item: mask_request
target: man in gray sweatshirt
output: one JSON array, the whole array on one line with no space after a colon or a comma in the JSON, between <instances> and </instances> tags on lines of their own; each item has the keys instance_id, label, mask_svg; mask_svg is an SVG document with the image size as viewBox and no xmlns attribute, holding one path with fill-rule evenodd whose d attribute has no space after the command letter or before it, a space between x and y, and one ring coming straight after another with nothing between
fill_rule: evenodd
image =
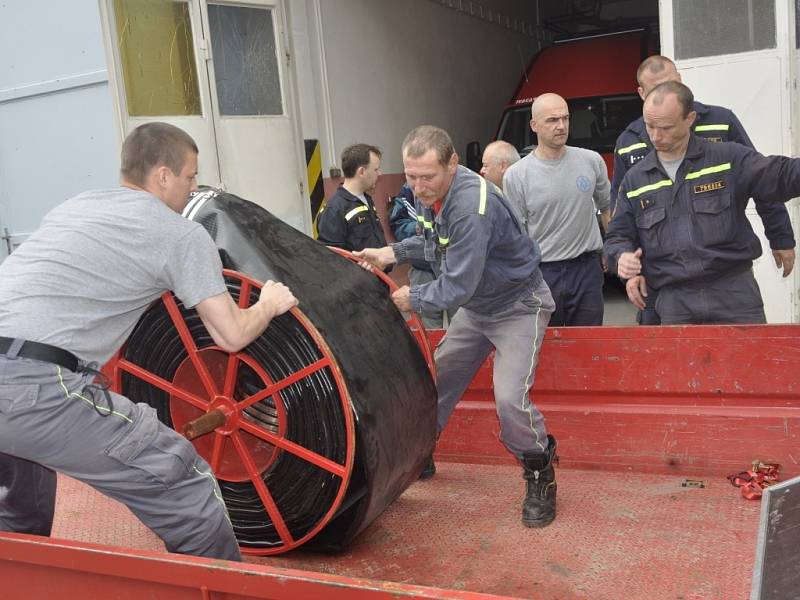
<instances>
[{"instance_id":1,"label":"man in gray sweatshirt","mask_svg":"<svg viewBox=\"0 0 800 600\"><path fill-rule=\"evenodd\" d=\"M606 164L597 152L566 145L569 132L569 110L564 98L549 93L538 96L533 103L530 127L538 136L538 144L534 151L507 169L503 179L503 191L510 202L519 210L531 238L537 240L541 249L541 271L554 297L556 308L550 320L550 326L602 325L604 308L602 291L604 279L601 258L603 242L596 215L599 210L604 226L608 224L610 197Z\"/></svg>"},{"instance_id":2,"label":"man in gray sweatshirt","mask_svg":"<svg viewBox=\"0 0 800 600\"><path fill-rule=\"evenodd\" d=\"M500 439L522 465L527 488L522 510L522 523L529 527L544 527L555 518L556 485L553 464L556 447L555 438L547 433L542 414L528 396L532 387L541 344L553 306L552 298L539 270L539 249L529 237L513 209L497 187L459 164L450 137L443 129L421 125L408 134L402 146L405 175L414 193L418 218L422 224L422 234L380 249L367 249L356 254L380 269L399 261L428 260L439 276L427 284L399 288L391 297L401 311L459 308L435 354L438 396L438 432L442 431L460 398L494 346L495 350L493 379L496 407L500 422ZM431 459L427 475L432 476L436 470Z\"/></svg>"},{"instance_id":3,"label":"man in gray sweatshirt","mask_svg":"<svg viewBox=\"0 0 800 600\"><path fill-rule=\"evenodd\" d=\"M123 503L164 541L167 551L230 560L241 558L231 522L211 468L188 440L158 420L155 409L108 390L95 368L107 362L129 336L143 312L166 291L171 289L187 309L194 308L216 346L233 354L260 336L272 319L297 305L297 300L283 284L268 281L261 290L258 302L241 309L227 290L218 249L204 227L181 216L191 192L197 190L198 147L187 133L167 123L150 122L137 127L122 144L120 187L83 192L48 212L39 229L0 265L0 531L50 535L56 498L56 470L78 480Z\"/></svg>"}]
</instances>

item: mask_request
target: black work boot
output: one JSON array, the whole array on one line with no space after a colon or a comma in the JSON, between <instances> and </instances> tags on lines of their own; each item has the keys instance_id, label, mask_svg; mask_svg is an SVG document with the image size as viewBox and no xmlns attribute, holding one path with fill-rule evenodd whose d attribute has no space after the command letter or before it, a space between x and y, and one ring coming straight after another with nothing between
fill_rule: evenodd
<instances>
[{"instance_id":1,"label":"black work boot","mask_svg":"<svg viewBox=\"0 0 800 600\"><path fill-rule=\"evenodd\" d=\"M523 477L526 481L527 488L522 510L522 524L527 527L543 527L549 525L555 518L556 497L557 487L553 463L557 461L556 450L556 440L552 435L548 435L549 445L544 453L529 453L523 456L522 462L523 468Z\"/></svg>"},{"instance_id":2,"label":"black work boot","mask_svg":"<svg viewBox=\"0 0 800 600\"><path fill-rule=\"evenodd\" d=\"M428 459L419 477L420 480L426 480L432 478L436 472L436 468L433 457L432 453L428 458Z\"/></svg>"}]
</instances>

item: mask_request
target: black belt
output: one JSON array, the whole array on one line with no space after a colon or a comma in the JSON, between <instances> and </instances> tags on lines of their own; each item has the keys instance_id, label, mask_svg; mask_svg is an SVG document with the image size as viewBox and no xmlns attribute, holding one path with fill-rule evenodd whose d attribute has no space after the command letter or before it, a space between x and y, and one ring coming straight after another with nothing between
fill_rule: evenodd
<instances>
[{"instance_id":1,"label":"black belt","mask_svg":"<svg viewBox=\"0 0 800 600\"><path fill-rule=\"evenodd\" d=\"M15 356L56 364L74 372L78 372L79 360L76 356L65 350L47 344L25 340L17 352ZM14 338L0 337L0 355L6 355L9 351L14 341Z\"/></svg>"},{"instance_id":2,"label":"black belt","mask_svg":"<svg viewBox=\"0 0 800 600\"><path fill-rule=\"evenodd\" d=\"M554 265L588 260L599 260L603 251L597 250L595 251L588 251L581 254L577 256L572 258L559 260L555 261L541 261L541 264L547 265L550 264Z\"/></svg>"}]
</instances>

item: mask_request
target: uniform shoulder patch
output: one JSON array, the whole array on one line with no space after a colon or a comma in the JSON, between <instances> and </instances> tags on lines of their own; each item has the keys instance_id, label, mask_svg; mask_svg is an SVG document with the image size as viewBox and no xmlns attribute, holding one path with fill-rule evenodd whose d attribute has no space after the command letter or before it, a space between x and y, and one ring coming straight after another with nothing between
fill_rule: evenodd
<instances>
[{"instance_id":1,"label":"uniform shoulder patch","mask_svg":"<svg viewBox=\"0 0 800 600\"><path fill-rule=\"evenodd\" d=\"M632 166L643 159L646 155L645 153L633 153L629 156L630 166Z\"/></svg>"}]
</instances>

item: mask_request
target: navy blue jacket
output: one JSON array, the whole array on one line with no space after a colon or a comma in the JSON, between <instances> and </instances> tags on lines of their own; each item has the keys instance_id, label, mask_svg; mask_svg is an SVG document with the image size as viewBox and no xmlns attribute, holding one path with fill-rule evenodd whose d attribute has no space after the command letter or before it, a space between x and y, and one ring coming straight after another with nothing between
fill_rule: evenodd
<instances>
[{"instance_id":1,"label":"navy blue jacket","mask_svg":"<svg viewBox=\"0 0 800 600\"><path fill-rule=\"evenodd\" d=\"M319 214L317 223L318 231L318 240L327 245L339 247L351 251L357 251L366 248L380 248L386 246L385 236L373 201L369 195L365 194L368 205L364 204L361 200L340 186L332 198L328 200L324 208Z\"/></svg>"},{"instance_id":2,"label":"navy blue jacket","mask_svg":"<svg viewBox=\"0 0 800 600\"><path fill-rule=\"evenodd\" d=\"M422 216L423 230L421 236L410 237L392 246L398 262L423 259L432 264L438 276L434 281L410 288L410 301L415 312L452 309L462 306L484 315L492 315L510 306L537 287L543 278L538 267L541 257L538 245L530 239L514 210L497 187L465 167L459 166L438 214L434 216L432 208L424 207L417 199L416 212Z\"/></svg>"},{"instance_id":3,"label":"navy blue jacket","mask_svg":"<svg viewBox=\"0 0 800 600\"><path fill-rule=\"evenodd\" d=\"M417 215L414 195L408 184L404 184L397 196L392 199L389 220L389 224L393 234L398 242L410 237L422 234L422 221L417 219ZM415 260L410 262L414 268L431 272L434 270L429 263L423 260L419 261Z\"/></svg>"},{"instance_id":4,"label":"navy blue jacket","mask_svg":"<svg viewBox=\"0 0 800 600\"><path fill-rule=\"evenodd\" d=\"M609 260L609 269L615 271L620 253L642 248L643 273L649 285L656 289L672 284L713 279L727 273L750 268L754 259L762 254L761 245L744 212L750 196L758 204L784 202L800 194L800 160L781 156L765 157L750 148L732 142L712 143L691 134L686 154L673 183L660 164L656 152L651 152L629 170L620 187L617 207L609 225L604 250Z\"/></svg>"},{"instance_id":5,"label":"navy blue jacket","mask_svg":"<svg viewBox=\"0 0 800 600\"><path fill-rule=\"evenodd\" d=\"M697 114L693 129L697 136L716 142L736 142L754 149L753 144L739 120L731 110L720 106L708 105L695 101L694 108ZM611 208L612 214L617 199L619 186L628 170L653 150L642 116L629 125L618 137L615 150L613 176L611 184ZM786 208L782 203L756 203L756 209L764 225L766 237L772 249L783 249L794 248L795 242L791 221Z\"/></svg>"}]
</instances>

